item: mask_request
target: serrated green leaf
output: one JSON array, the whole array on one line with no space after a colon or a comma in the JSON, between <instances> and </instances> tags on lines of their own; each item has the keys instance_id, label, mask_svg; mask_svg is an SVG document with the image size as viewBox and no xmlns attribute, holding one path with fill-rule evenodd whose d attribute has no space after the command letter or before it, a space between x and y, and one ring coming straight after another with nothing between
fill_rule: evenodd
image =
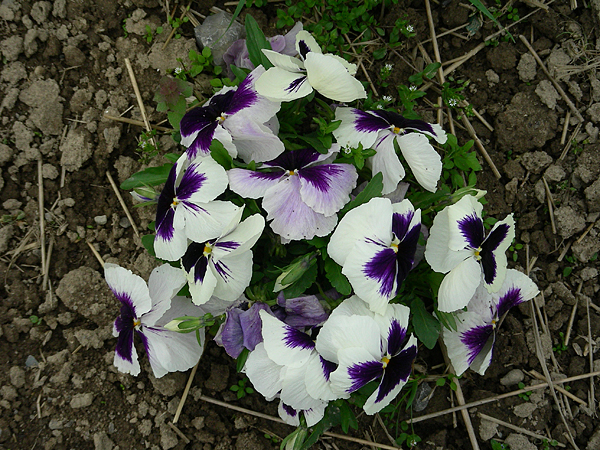
<instances>
[{"instance_id":1,"label":"serrated green leaf","mask_svg":"<svg viewBox=\"0 0 600 450\"><path fill-rule=\"evenodd\" d=\"M349 295L352 291L352 287L346 277L342 272L342 267L333 260L329 258L324 261L324 267L326 274L327 279L330 281L331 285L335 288L337 292L343 295Z\"/></svg>"},{"instance_id":2,"label":"serrated green leaf","mask_svg":"<svg viewBox=\"0 0 600 450\"><path fill-rule=\"evenodd\" d=\"M362 204L367 202L375 197L381 196L383 188L383 174L379 171L369 182L365 188L357 195L355 199L349 202L341 211L342 214L345 214L352 209Z\"/></svg>"},{"instance_id":3,"label":"serrated green leaf","mask_svg":"<svg viewBox=\"0 0 600 450\"><path fill-rule=\"evenodd\" d=\"M412 322L416 334L419 339L427 348L432 349L435 345L439 336L441 327L439 321L434 318L426 309L422 299L416 298L411 303L410 307L413 318Z\"/></svg>"},{"instance_id":4,"label":"serrated green leaf","mask_svg":"<svg viewBox=\"0 0 600 450\"><path fill-rule=\"evenodd\" d=\"M166 182L170 171L174 164L167 163L161 166L149 168L135 174L123 182L120 186L121 189L126 190L130 190L137 187L148 186L154 186L162 184Z\"/></svg>"}]
</instances>

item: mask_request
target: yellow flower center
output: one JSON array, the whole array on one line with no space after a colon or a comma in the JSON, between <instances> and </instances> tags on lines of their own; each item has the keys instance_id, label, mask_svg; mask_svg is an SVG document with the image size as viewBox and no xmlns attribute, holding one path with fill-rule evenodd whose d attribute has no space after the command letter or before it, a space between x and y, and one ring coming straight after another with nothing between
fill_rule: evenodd
<instances>
[{"instance_id":1,"label":"yellow flower center","mask_svg":"<svg viewBox=\"0 0 600 450\"><path fill-rule=\"evenodd\" d=\"M179 203L180 201L175 197L172 202L171 206L176 207Z\"/></svg>"},{"instance_id":2,"label":"yellow flower center","mask_svg":"<svg viewBox=\"0 0 600 450\"><path fill-rule=\"evenodd\" d=\"M205 243L204 249L203 252L203 256L207 256L211 254L213 246L209 243Z\"/></svg>"},{"instance_id":3,"label":"yellow flower center","mask_svg":"<svg viewBox=\"0 0 600 450\"><path fill-rule=\"evenodd\" d=\"M394 234L394 238L392 241L390 245L390 248L396 253L398 253L398 250L400 241Z\"/></svg>"},{"instance_id":4,"label":"yellow flower center","mask_svg":"<svg viewBox=\"0 0 600 450\"><path fill-rule=\"evenodd\" d=\"M141 324L141 320L139 319L133 319L133 324L134 328L136 328L140 326Z\"/></svg>"},{"instance_id":5,"label":"yellow flower center","mask_svg":"<svg viewBox=\"0 0 600 450\"><path fill-rule=\"evenodd\" d=\"M217 118L217 122L220 124L221 124L225 121L227 117L225 113L222 113L220 117Z\"/></svg>"},{"instance_id":6,"label":"yellow flower center","mask_svg":"<svg viewBox=\"0 0 600 450\"><path fill-rule=\"evenodd\" d=\"M289 170L285 173L289 176L293 176L297 174L297 171L295 170Z\"/></svg>"},{"instance_id":7,"label":"yellow flower center","mask_svg":"<svg viewBox=\"0 0 600 450\"><path fill-rule=\"evenodd\" d=\"M479 247L478 248L474 250L474 256L477 261L481 260L481 258L480 254L483 248Z\"/></svg>"},{"instance_id":8,"label":"yellow flower center","mask_svg":"<svg viewBox=\"0 0 600 450\"><path fill-rule=\"evenodd\" d=\"M399 134L404 133L404 130L405 129L394 126L393 125L392 130L394 134Z\"/></svg>"},{"instance_id":9,"label":"yellow flower center","mask_svg":"<svg viewBox=\"0 0 600 450\"><path fill-rule=\"evenodd\" d=\"M383 357L381 361L383 364L383 368L386 368L388 364L389 363L391 358L387 355Z\"/></svg>"}]
</instances>

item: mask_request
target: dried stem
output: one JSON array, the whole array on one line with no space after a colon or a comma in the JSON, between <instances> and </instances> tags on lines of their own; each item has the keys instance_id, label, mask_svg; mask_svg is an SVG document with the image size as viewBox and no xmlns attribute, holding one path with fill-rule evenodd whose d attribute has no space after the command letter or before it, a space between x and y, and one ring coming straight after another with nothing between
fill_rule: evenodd
<instances>
[{"instance_id":1,"label":"dried stem","mask_svg":"<svg viewBox=\"0 0 600 450\"><path fill-rule=\"evenodd\" d=\"M106 173L108 179L127 217L136 235L140 238L140 235L136 225L117 187L112 177L108 171Z\"/></svg>"},{"instance_id":2,"label":"dried stem","mask_svg":"<svg viewBox=\"0 0 600 450\"><path fill-rule=\"evenodd\" d=\"M587 403L583 400L577 397L576 396L565 389L559 386L554 386L554 388L565 395L578 403L579 403L587 407ZM539 380L544 381L548 381L543 375L534 370L530 370L529 374Z\"/></svg>"},{"instance_id":3,"label":"dried stem","mask_svg":"<svg viewBox=\"0 0 600 450\"><path fill-rule=\"evenodd\" d=\"M145 123L144 122L133 119L122 117L118 117L107 114L104 114L104 118L129 124L134 125L145 127ZM171 128L163 127L158 125L150 124L150 127L158 131L169 132L173 130Z\"/></svg>"},{"instance_id":4,"label":"dried stem","mask_svg":"<svg viewBox=\"0 0 600 450\"><path fill-rule=\"evenodd\" d=\"M101 265L103 268L104 266L104 262L101 256L95 248L90 242L86 241L87 244L90 248L92 252L97 259Z\"/></svg>"},{"instance_id":5,"label":"dried stem","mask_svg":"<svg viewBox=\"0 0 600 450\"><path fill-rule=\"evenodd\" d=\"M481 418L500 425L518 432L541 440L551 441L553 439L532 432L528 430L492 417L482 413L478 412L478 416ZM567 446L559 442L557 445L560 447L565 447Z\"/></svg>"},{"instance_id":6,"label":"dried stem","mask_svg":"<svg viewBox=\"0 0 600 450\"><path fill-rule=\"evenodd\" d=\"M552 194L551 193L547 182L545 178L545 177L542 176L542 180L545 188L547 200L552 229L553 234L557 234L557 230L555 222L554 213Z\"/></svg>"},{"instance_id":7,"label":"dried stem","mask_svg":"<svg viewBox=\"0 0 600 450\"><path fill-rule=\"evenodd\" d=\"M200 360L193 368L191 372L177 409L173 420L173 424L176 424L178 421L189 392L190 388L198 367Z\"/></svg>"},{"instance_id":8,"label":"dried stem","mask_svg":"<svg viewBox=\"0 0 600 450\"><path fill-rule=\"evenodd\" d=\"M39 215L40 237L42 273L47 280L46 254L45 243L45 223L44 200L43 175L42 174L42 159L40 158L37 165L38 171L38 197ZM42 286L42 290L45 290L45 282Z\"/></svg>"},{"instance_id":9,"label":"dried stem","mask_svg":"<svg viewBox=\"0 0 600 450\"><path fill-rule=\"evenodd\" d=\"M478 137L472 125L463 110L460 113L463 123L467 129L469 133L474 140L477 147L488 164L497 179L501 179L501 175L497 168Z\"/></svg>"},{"instance_id":10,"label":"dried stem","mask_svg":"<svg viewBox=\"0 0 600 450\"><path fill-rule=\"evenodd\" d=\"M135 76L129 58L125 58L125 62L131 82L132 83L140 111L147 131L151 132L152 129L148 120L143 102ZM156 143L153 137L151 139L153 145L156 147Z\"/></svg>"}]
</instances>

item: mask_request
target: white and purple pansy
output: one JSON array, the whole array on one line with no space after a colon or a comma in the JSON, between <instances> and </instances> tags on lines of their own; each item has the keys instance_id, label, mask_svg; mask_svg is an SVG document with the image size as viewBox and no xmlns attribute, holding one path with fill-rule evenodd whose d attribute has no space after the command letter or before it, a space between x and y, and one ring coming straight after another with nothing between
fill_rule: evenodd
<instances>
[{"instance_id":1,"label":"white and purple pansy","mask_svg":"<svg viewBox=\"0 0 600 450\"><path fill-rule=\"evenodd\" d=\"M200 158L190 161L183 154L174 165L170 172L164 187L158 199L156 218L156 231L154 246L157 258L172 261L179 259L186 251L188 246L188 238L199 243L219 236L238 211L238 207L231 202L215 201L216 197L226 190L228 182L228 178L224 169L211 158Z\"/></svg>"},{"instance_id":2,"label":"white and purple pansy","mask_svg":"<svg viewBox=\"0 0 600 450\"><path fill-rule=\"evenodd\" d=\"M398 394L407 381L412 370L412 365L417 353L417 341L413 335L407 336L407 330L409 318L409 307L397 304L389 305L384 315L372 314L359 304L363 301L355 296L343 302L348 304L341 313L333 314L323 326L317 338L316 348L323 357L339 365L329 376L333 393L345 398L371 381L379 380L379 385L363 406L367 414L375 414L389 404Z\"/></svg>"},{"instance_id":3,"label":"white and purple pansy","mask_svg":"<svg viewBox=\"0 0 600 450\"><path fill-rule=\"evenodd\" d=\"M466 312L460 312L456 314L457 331L443 329L443 339L448 355L457 375L464 373L469 367L483 376L492 361L496 330L498 322L510 308L533 298L539 293L538 288L531 279L517 270L509 269L500 290L496 293L490 294L482 282L468 304Z\"/></svg>"},{"instance_id":4,"label":"white and purple pansy","mask_svg":"<svg viewBox=\"0 0 600 450\"><path fill-rule=\"evenodd\" d=\"M163 326L175 318L185 316L201 316L205 313L186 298L175 296L185 283L185 275L182 271L167 264L160 266L152 271L148 284L141 278L130 271L117 265L106 263L104 267L106 281L112 291L121 304L120 316L114 321L113 334L117 339L114 363L119 371L136 375L140 374L140 366L134 343L134 335L138 335L144 346L155 377L159 378L172 371L186 371L198 362L204 347L199 345L195 333L182 334L168 330ZM199 330L200 336L204 341L204 330Z\"/></svg>"},{"instance_id":5,"label":"white and purple pansy","mask_svg":"<svg viewBox=\"0 0 600 450\"><path fill-rule=\"evenodd\" d=\"M355 167L349 164L324 163L330 156L339 151L339 146L335 143L326 155L311 149L303 149L285 152L276 159L263 164L262 168L270 169L270 171L254 171L236 168L228 172L231 190L248 198L257 198L264 197L262 205L268 214L267 218L273 231L279 235L286 241L305 239L310 239L316 236L327 236L337 224L337 213L350 199L349 194L356 185L357 175Z\"/></svg>"},{"instance_id":6,"label":"white and purple pansy","mask_svg":"<svg viewBox=\"0 0 600 450\"><path fill-rule=\"evenodd\" d=\"M327 98L341 102L349 102L362 98L366 98L366 92L360 81L354 78L357 69L355 65L334 54L323 54L316 40L307 32L303 30L296 35L296 48L299 58L281 54L271 50L262 49L265 55L274 66L266 71L256 82L256 90L262 95L275 101L290 101L304 97L308 95L315 90Z\"/></svg>"},{"instance_id":7,"label":"white and purple pansy","mask_svg":"<svg viewBox=\"0 0 600 450\"><path fill-rule=\"evenodd\" d=\"M415 210L410 201L406 199L399 203L392 203L388 198L373 198L368 203L361 205L347 213L340 222L333 234L327 248L328 252L332 259L342 266L342 273L347 276L356 294L367 303L372 311L383 313L391 299L395 297L402 283L412 268L421 228L421 209Z\"/></svg>"},{"instance_id":8,"label":"white and purple pansy","mask_svg":"<svg viewBox=\"0 0 600 450\"><path fill-rule=\"evenodd\" d=\"M181 264L187 275L190 293L195 304L200 305L208 302L213 295L219 299L233 302L238 299L250 282L252 271L252 253L251 249L259 238L264 228L265 222L263 217L259 213L250 216L240 223L243 208L239 208L236 214L229 224L216 239L191 243L181 259Z\"/></svg>"},{"instance_id":9,"label":"white and purple pansy","mask_svg":"<svg viewBox=\"0 0 600 450\"><path fill-rule=\"evenodd\" d=\"M264 68L260 66L250 73L237 87L225 87L212 97L204 106L192 109L180 121L181 144L187 147L186 153L189 159L193 159L197 156L210 156L210 146L213 139L219 140L228 151L232 157L240 157L247 163L253 160L259 162L273 159L284 151L284 145L266 124L273 119L280 108L280 103L268 99L258 94L254 88L254 84L257 78L264 73Z\"/></svg>"},{"instance_id":10,"label":"white and purple pansy","mask_svg":"<svg viewBox=\"0 0 600 450\"><path fill-rule=\"evenodd\" d=\"M341 124L333 133L338 143L343 146L358 147L360 143L365 148L372 148L378 152L367 160L373 174L381 172L383 176L383 195L395 190L398 184L405 177L405 170L399 159L394 146L394 141L396 141L404 158L411 169L418 183L428 191L435 192L441 175L442 167L441 158L429 142L428 135L440 143L446 142L446 134L440 125L427 123L421 120L415 120L407 119L396 113L384 110L368 111L362 111L354 108L340 107L336 109L336 120L342 120Z\"/></svg>"},{"instance_id":11,"label":"white and purple pansy","mask_svg":"<svg viewBox=\"0 0 600 450\"><path fill-rule=\"evenodd\" d=\"M481 216L483 207L474 196L466 195L455 204L447 207L435 216L426 246L425 258L435 272L447 273L440 286L438 294L438 309L443 312L451 312L463 308L469 302L483 277L484 284L489 292L497 292L504 281L507 265L506 251L515 237L514 221L512 214L495 223L487 237Z\"/></svg>"}]
</instances>

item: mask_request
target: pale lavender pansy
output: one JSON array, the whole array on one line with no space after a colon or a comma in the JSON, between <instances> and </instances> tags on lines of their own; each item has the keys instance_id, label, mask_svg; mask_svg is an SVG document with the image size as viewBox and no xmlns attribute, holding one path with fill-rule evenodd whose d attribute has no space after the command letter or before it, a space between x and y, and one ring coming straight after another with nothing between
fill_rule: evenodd
<instances>
[{"instance_id":1,"label":"pale lavender pansy","mask_svg":"<svg viewBox=\"0 0 600 450\"><path fill-rule=\"evenodd\" d=\"M415 209L408 199L394 204L387 198L375 198L347 213L340 222L333 234L327 248L329 256L342 266L342 273L347 276L356 294L370 305L371 310L380 313L386 309L388 303L397 293L402 283L412 268L421 228L421 209Z\"/></svg>"},{"instance_id":2,"label":"pale lavender pansy","mask_svg":"<svg viewBox=\"0 0 600 450\"><path fill-rule=\"evenodd\" d=\"M323 326L316 340L316 349L323 357L339 365L330 375L331 388L334 393L344 398L374 380L379 380L379 385L364 405L365 412L370 415L380 411L396 397L408 380L417 351L417 341L413 335L407 336L409 316L409 308L398 304L388 305L383 315L371 313L357 296L353 296L342 303ZM341 306L341 311L336 313Z\"/></svg>"},{"instance_id":3,"label":"pale lavender pansy","mask_svg":"<svg viewBox=\"0 0 600 450\"><path fill-rule=\"evenodd\" d=\"M455 315L458 330L454 331L443 328L443 339L448 355L457 375L464 373L469 367L483 376L491 362L493 355L496 331L498 322L510 308L533 298L539 293L537 286L531 279L517 270L509 269L499 291L491 294L487 290L482 282L477 289L468 304L466 312L459 312Z\"/></svg>"},{"instance_id":4,"label":"pale lavender pansy","mask_svg":"<svg viewBox=\"0 0 600 450\"><path fill-rule=\"evenodd\" d=\"M274 119L280 108L280 103L269 100L256 92L254 85L257 78L264 73L264 68L260 66L254 70L236 87L225 87L212 97L204 106L195 108L185 114L180 123L181 144L187 147L186 153L189 159L193 159L198 156L210 156L210 146L213 139L220 141L232 157L240 157L247 163L251 161L261 162L275 158L284 151L284 145L266 124Z\"/></svg>"},{"instance_id":5,"label":"pale lavender pansy","mask_svg":"<svg viewBox=\"0 0 600 450\"><path fill-rule=\"evenodd\" d=\"M340 107L336 109L336 120L342 120L341 124L333 133L338 143L343 146L358 147L360 143L365 148L371 148L377 151L376 155L370 157L367 161L372 170L373 174L381 172L383 176L383 195L395 190L398 184L405 177L405 170L399 159L394 146L394 141L396 141L404 158L411 169L418 183L428 191L435 192L441 175L442 167L441 158L429 142L428 135L440 143L446 142L446 134L439 124L430 124L421 120L415 120L407 119L396 113L383 110L363 111L354 108Z\"/></svg>"},{"instance_id":6,"label":"pale lavender pansy","mask_svg":"<svg viewBox=\"0 0 600 450\"><path fill-rule=\"evenodd\" d=\"M443 312L451 312L463 308L473 296L483 277L483 284L489 292L495 292L499 290L506 274L507 263L506 252L515 237L514 221L512 214L495 223L487 237L481 216L483 207L473 195L466 195L456 203L447 207L437 214L434 219L426 246L425 258L434 271L447 274L441 283L438 294L438 309Z\"/></svg>"},{"instance_id":7,"label":"pale lavender pansy","mask_svg":"<svg viewBox=\"0 0 600 450\"><path fill-rule=\"evenodd\" d=\"M262 233L265 223L264 218L259 214L255 214L240 222L244 208L240 208L229 224L216 239L192 242L181 259L181 264L187 275L190 293L195 304L200 305L208 302L213 295L219 299L232 302L238 299L250 282L252 271L252 248Z\"/></svg>"},{"instance_id":8,"label":"pale lavender pansy","mask_svg":"<svg viewBox=\"0 0 600 450\"><path fill-rule=\"evenodd\" d=\"M211 158L198 158L191 162L183 154L171 169L165 185L158 199L156 218L156 234L154 242L154 246L157 258L172 261L179 259L186 252L188 245L188 238L199 243L217 237L232 219L239 208L230 202L216 201L216 197L226 190L228 182L228 178L224 169Z\"/></svg>"},{"instance_id":9,"label":"pale lavender pansy","mask_svg":"<svg viewBox=\"0 0 600 450\"><path fill-rule=\"evenodd\" d=\"M349 194L355 186L358 175L354 166L347 164L323 163L340 149L335 143L327 154L321 154L312 149L304 149L286 152L273 160L263 164L262 168L272 169L268 171L254 171L236 168L228 172L231 190L247 198L263 198L262 206L268 213L267 220L272 221L270 225L273 231L282 237L286 242L291 240L310 239L316 236L325 236L331 232L337 223L337 213L349 200Z\"/></svg>"},{"instance_id":10,"label":"pale lavender pansy","mask_svg":"<svg viewBox=\"0 0 600 450\"><path fill-rule=\"evenodd\" d=\"M152 271L148 284L140 277L129 270L107 262L104 267L106 281L112 291L121 304L120 316L114 322L113 335L118 338L113 362L119 371L136 375L141 372L133 337L137 335L143 343L155 377L159 378L170 372L187 370L197 364L204 347L199 344L195 333L182 334L168 330L163 326L175 318L185 316L201 316L205 313L184 297L176 297L177 292L185 285L185 275L182 271L167 264L160 266ZM199 330L200 336L204 341L204 330Z\"/></svg>"},{"instance_id":11,"label":"pale lavender pansy","mask_svg":"<svg viewBox=\"0 0 600 450\"><path fill-rule=\"evenodd\" d=\"M323 54L318 44L312 35L303 30L296 35L296 50L298 57L283 55L271 50L262 49L265 55L274 66L266 71L256 82L256 89L262 95L275 101L290 101L304 97L308 95L315 90L327 98L341 102L349 102L362 98L366 98L366 91L360 82L354 76L356 72L356 65L349 63L339 56L332 54Z\"/></svg>"},{"instance_id":12,"label":"pale lavender pansy","mask_svg":"<svg viewBox=\"0 0 600 450\"><path fill-rule=\"evenodd\" d=\"M226 65L229 77L233 79L234 75L230 68L231 64L238 67L253 70L255 67L250 59L246 39L239 39L232 44L223 55L223 59ZM294 56L297 52L295 48L295 41L297 33L303 29L303 23L297 22L294 26L285 36L279 35L267 38L272 50L283 55Z\"/></svg>"},{"instance_id":13,"label":"pale lavender pansy","mask_svg":"<svg viewBox=\"0 0 600 450\"><path fill-rule=\"evenodd\" d=\"M317 297L312 295L286 299L283 293L280 293L277 298L277 303L285 312L284 322L289 325L296 328L313 327L321 324L326 321L329 315L325 310L323 306Z\"/></svg>"}]
</instances>

